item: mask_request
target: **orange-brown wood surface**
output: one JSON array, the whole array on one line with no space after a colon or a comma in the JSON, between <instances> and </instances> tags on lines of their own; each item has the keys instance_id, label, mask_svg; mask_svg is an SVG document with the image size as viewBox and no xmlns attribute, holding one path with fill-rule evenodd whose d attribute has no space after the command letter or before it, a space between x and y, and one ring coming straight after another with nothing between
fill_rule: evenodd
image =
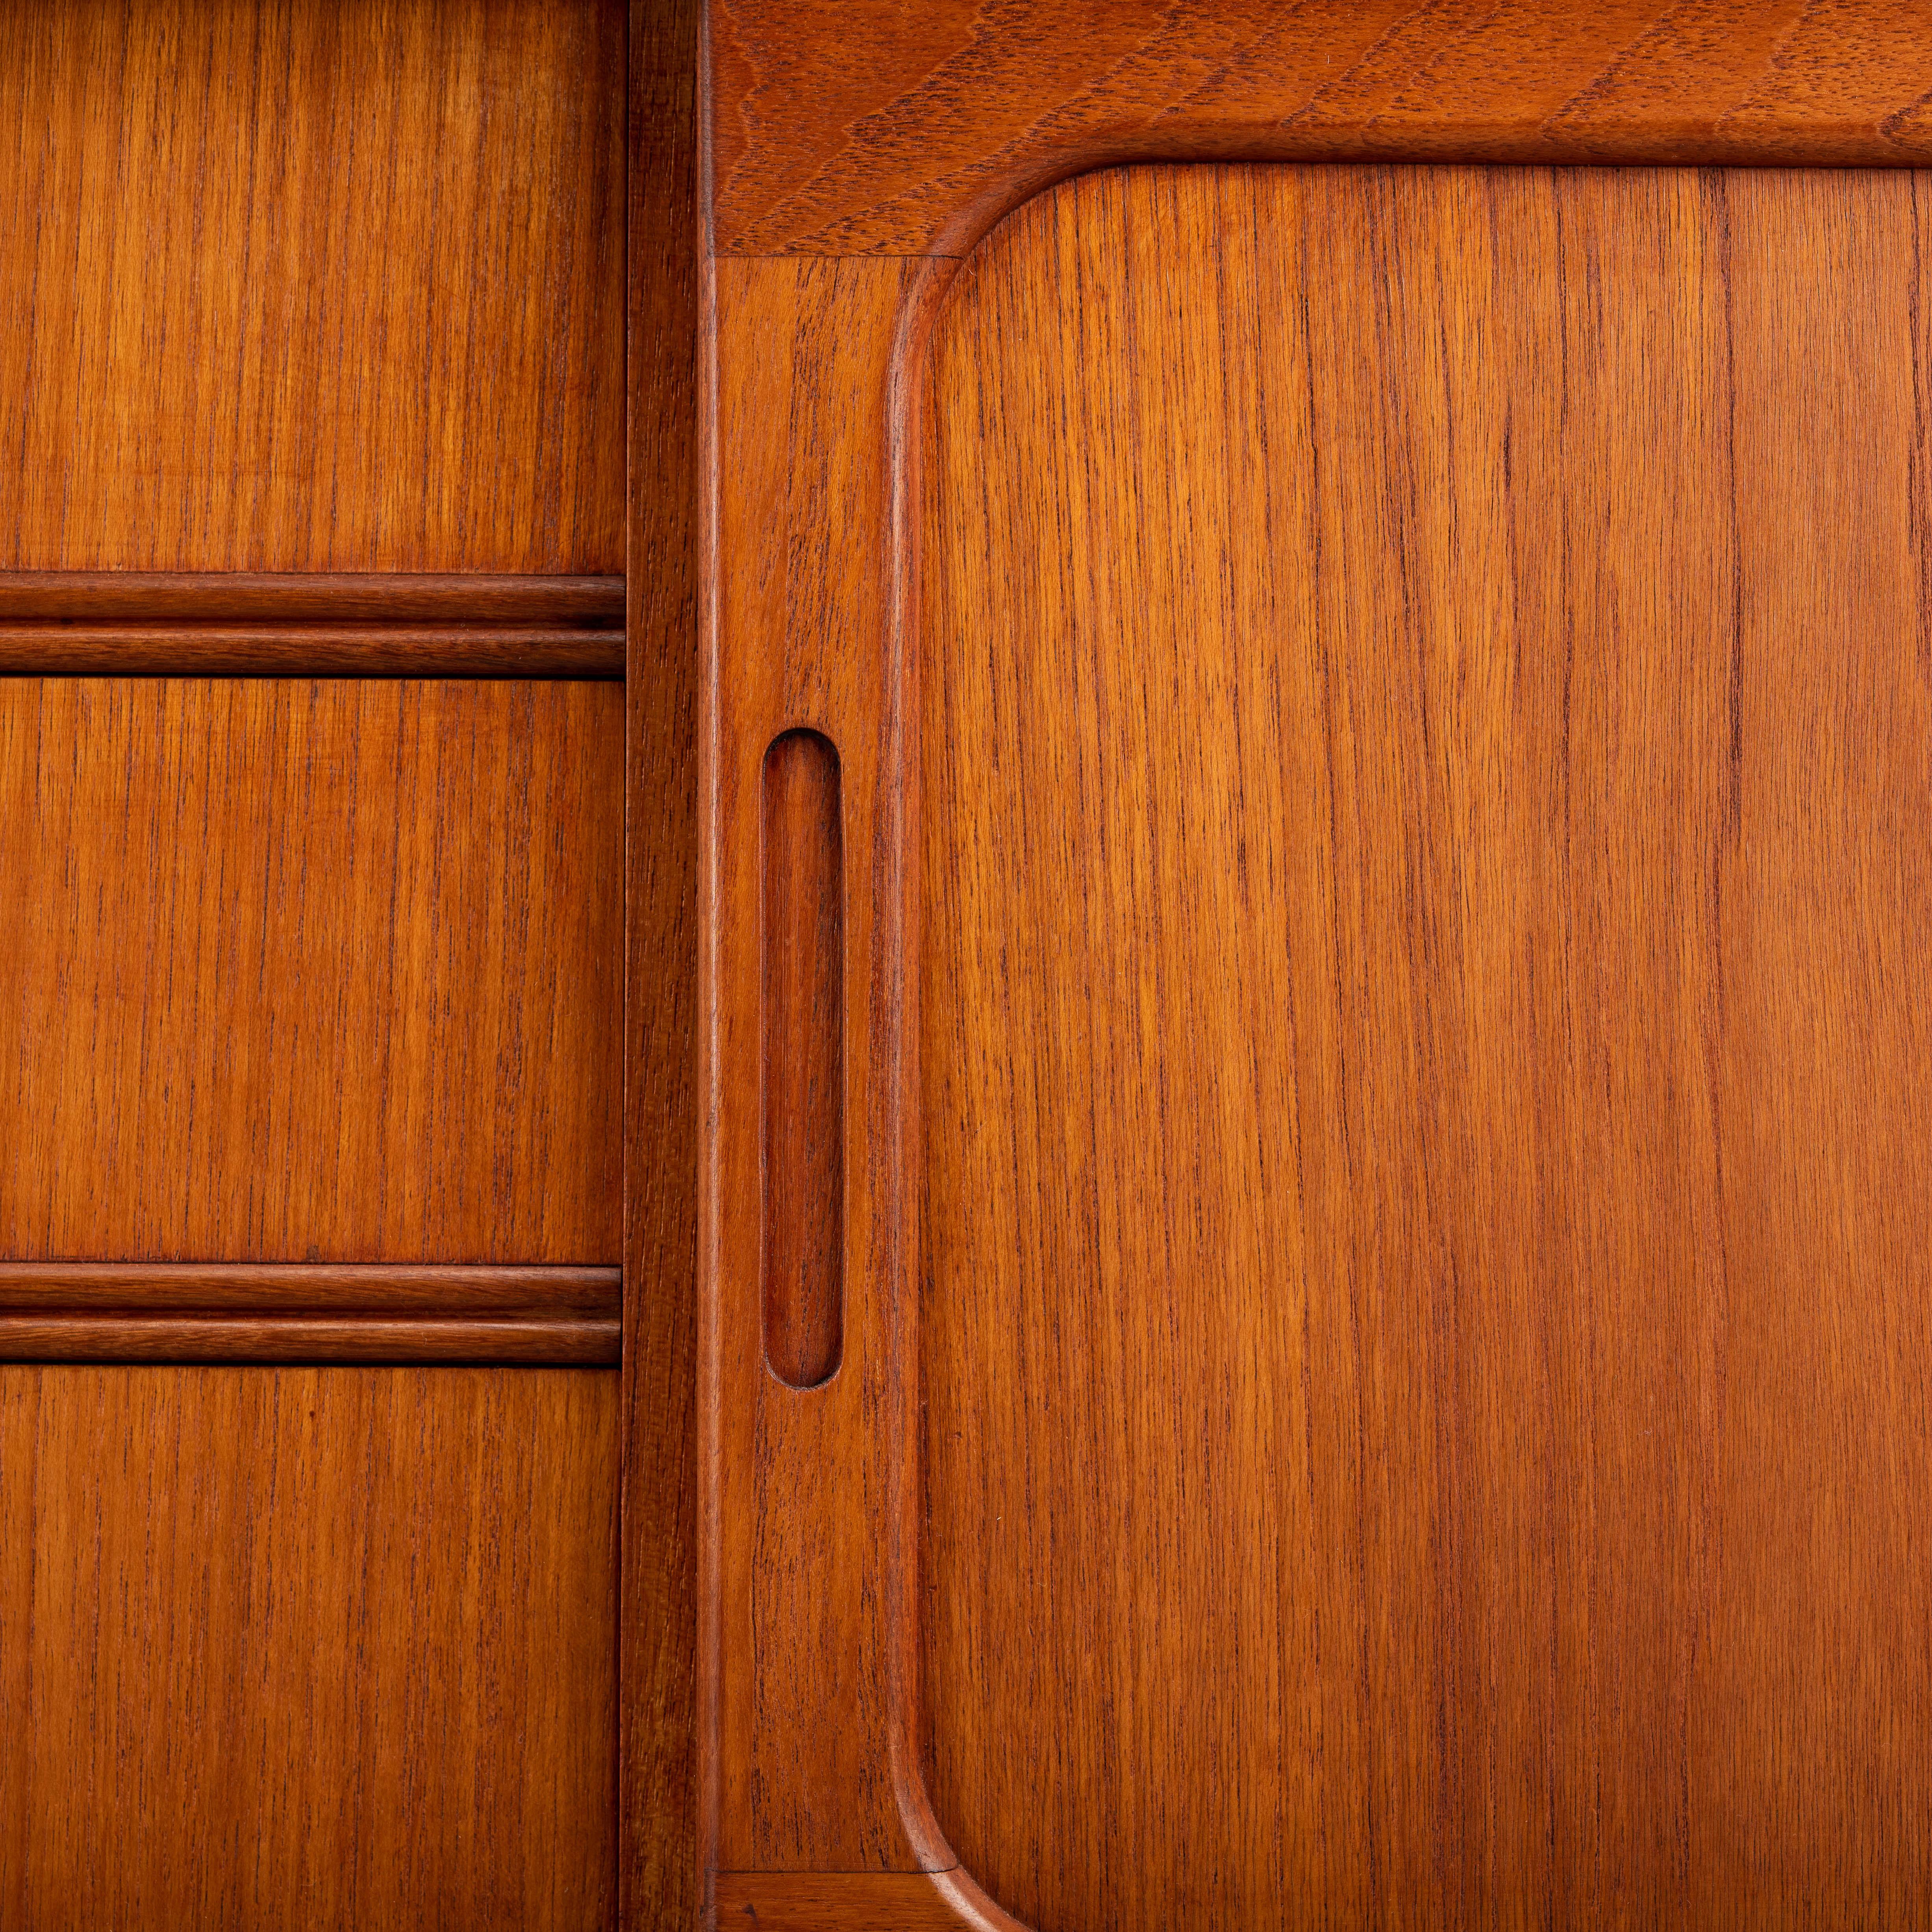
<instances>
[{"instance_id":1,"label":"orange-brown wood surface","mask_svg":"<svg viewBox=\"0 0 1932 1932\"><path fill-rule=\"evenodd\" d=\"M1889 165L1932 160L1932 14L1918 0L1724 0L1708 7L1672 0L1505 0L1498 5L1424 5L1412 0L933 0L911 10L886 0L717 0L710 13L717 247L722 254L963 254L992 219L1026 194L1082 170L1126 159L1408 159Z\"/></svg>"},{"instance_id":2,"label":"orange-brown wood surface","mask_svg":"<svg viewBox=\"0 0 1932 1932\"><path fill-rule=\"evenodd\" d=\"M721 0L709 14L713 206L700 892L700 1821L720 1908L801 1923L1014 1924L976 1882L1043 1928L1208 1923L1916 1924L1925 1906L1928 1642L1912 1580L1922 1566L1925 1040L1910 990L1928 950L1919 184L1929 41L1916 10L1854 4L1534 8L804 6ZM846 778L847 1330L840 1372L814 1390L778 1388L760 1352L758 758L795 726L824 730ZM1027 196L1111 160L1565 163L1569 168L1167 170Z\"/></svg>"},{"instance_id":3,"label":"orange-brown wood surface","mask_svg":"<svg viewBox=\"0 0 1932 1932\"><path fill-rule=\"evenodd\" d=\"M471 572L50 571L0 571L0 625L92 626L149 625L422 626L448 628L471 626L511 628L622 627L625 615L625 579L619 575Z\"/></svg>"},{"instance_id":4,"label":"orange-brown wood surface","mask_svg":"<svg viewBox=\"0 0 1932 1932\"><path fill-rule=\"evenodd\" d=\"M0 1100L8 1154L0 1166L0 1258L615 1262L619 1253L621 692L603 684L20 680L0 683Z\"/></svg>"},{"instance_id":5,"label":"orange-brown wood surface","mask_svg":"<svg viewBox=\"0 0 1932 1932\"><path fill-rule=\"evenodd\" d=\"M399 6L236 0L182 8L167 0L16 0L0 12L0 278L9 295L0 348L0 565L20 568L620 571L623 566L623 10L616 0L407 0Z\"/></svg>"},{"instance_id":6,"label":"orange-brown wood surface","mask_svg":"<svg viewBox=\"0 0 1932 1932\"><path fill-rule=\"evenodd\" d=\"M51 1932L99 1927L594 1927L614 1923L617 1378L604 1371L5 1369L0 1379L0 1924Z\"/></svg>"},{"instance_id":7,"label":"orange-brown wood surface","mask_svg":"<svg viewBox=\"0 0 1932 1932\"><path fill-rule=\"evenodd\" d=\"M671 1250L697 1148L626 1132L623 828L648 793L625 751L630 544L624 1L0 0L0 1928L605 1926L618 1916L620 1838L636 1870L641 1829L620 1825L620 1490L624 1444L692 1414L691 1383L556 1365L618 1362L626 1142ZM633 872L674 882L635 896L656 945L690 866L646 814ZM690 1669L692 1630L633 1599L650 1646ZM690 798L689 755L654 775L666 800ZM691 970L667 972L664 1007L689 1012ZM688 1108L668 1055L651 1078Z\"/></svg>"},{"instance_id":8,"label":"orange-brown wood surface","mask_svg":"<svg viewBox=\"0 0 1932 1932\"><path fill-rule=\"evenodd\" d=\"M698 1062L700 313L698 0L632 0L630 24L629 334L631 492L627 527L627 652L623 1451L619 1884L625 1924L682 1928L698 1924L706 1900L698 1765Z\"/></svg>"},{"instance_id":9,"label":"orange-brown wood surface","mask_svg":"<svg viewBox=\"0 0 1932 1932\"><path fill-rule=\"evenodd\" d=\"M1141 170L1088 177L1022 209L962 270L933 339L924 506L920 1330L926 1780L946 1838L987 1890L1042 1932L1216 1924L1910 1925L1932 1913L1932 1611L1928 1606L1932 1102L1932 698L1923 184L1907 173L1281 167Z\"/></svg>"},{"instance_id":10,"label":"orange-brown wood surface","mask_svg":"<svg viewBox=\"0 0 1932 1932\"><path fill-rule=\"evenodd\" d=\"M59 1308L167 1312L249 1310L267 1301L312 1312L375 1314L457 1314L478 1318L550 1314L602 1318L616 1312L621 1291L620 1270L614 1267L308 1264L35 1262L0 1262L0 1309Z\"/></svg>"},{"instance_id":11,"label":"orange-brown wood surface","mask_svg":"<svg viewBox=\"0 0 1932 1932\"><path fill-rule=\"evenodd\" d=\"M436 1361L614 1364L621 1358L620 1270L616 1268L312 1264L0 1262L0 1361L395 1362Z\"/></svg>"},{"instance_id":12,"label":"orange-brown wood surface","mask_svg":"<svg viewBox=\"0 0 1932 1932\"><path fill-rule=\"evenodd\" d=\"M625 674L622 578L487 573L0 572L0 675L212 675L621 677Z\"/></svg>"},{"instance_id":13,"label":"orange-brown wood surface","mask_svg":"<svg viewBox=\"0 0 1932 1932\"><path fill-rule=\"evenodd\" d=\"M916 262L718 262L713 292L719 350L715 448L734 453L716 506L712 737L700 788L712 857L701 880L710 1001L698 1091L716 1095L702 1196L704 1268L716 1287L698 1376L716 1434L703 1461L712 1480L700 1660L706 1693L713 1856L719 1870L914 1869L890 1766L898 1678L891 1656L884 1539L893 1480L890 1413L896 1225L878 1213L893 1144L898 1086L880 1039L901 1012L899 912L876 884L892 874L910 788L880 778L902 767L887 674L890 513L875 426L886 422L895 322L924 278ZM868 1151L848 1166L843 1233L845 1290L839 1372L818 1388L788 1389L766 1370L761 1220L765 757L775 736L800 727L821 732L838 752L843 824L845 1137Z\"/></svg>"},{"instance_id":14,"label":"orange-brown wood surface","mask_svg":"<svg viewBox=\"0 0 1932 1932\"><path fill-rule=\"evenodd\" d=\"M845 1932L855 1927L890 1927L896 1932L950 1932L962 1923L952 1899L927 1875L908 1873L727 1873L717 1874L716 1884L716 1923L722 1928L757 1926L763 1932Z\"/></svg>"},{"instance_id":15,"label":"orange-brown wood surface","mask_svg":"<svg viewBox=\"0 0 1932 1932\"><path fill-rule=\"evenodd\" d=\"M343 626L45 626L0 624L0 676L133 676L466 678L590 678L621 680L625 670L624 636L618 631L514 628L480 626L457 628L395 626L366 629Z\"/></svg>"},{"instance_id":16,"label":"orange-brown wood surface","mask_svg":"<svg viewBox=\"0 0 1932 1932\"><path fill-rule=\"evenodd\" d=\"M614 1366L622 1359L619 1319L562 1316L476 1316L460 1312L418 1316L305 1314L272 1307L244 1315L202 1310L158 1316L130 1312L0 1312L0 1362L262 1364L427 1364Z\"/></svg>"}]
</instances>

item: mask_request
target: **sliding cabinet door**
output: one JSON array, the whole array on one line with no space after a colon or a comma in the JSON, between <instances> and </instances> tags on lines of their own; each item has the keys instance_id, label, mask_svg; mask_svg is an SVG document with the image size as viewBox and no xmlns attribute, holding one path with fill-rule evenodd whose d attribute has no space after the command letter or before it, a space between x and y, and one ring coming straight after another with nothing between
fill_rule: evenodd
<instances>
[{"instance_id":1,"label":"sliding cabinet door","mask_svg":"<svg viewBox=\"0 0 1932 1932\"><path fill-rule=\"evenodd\" d=\"M1932 176L1924 25L1892 8L1058 5L867 11L719 0L712 9L706 916L703 1839L719 1925L1162 1932L1172 1928L1915 1926L1932 1917Z\"/></svg>"}]
</instances>

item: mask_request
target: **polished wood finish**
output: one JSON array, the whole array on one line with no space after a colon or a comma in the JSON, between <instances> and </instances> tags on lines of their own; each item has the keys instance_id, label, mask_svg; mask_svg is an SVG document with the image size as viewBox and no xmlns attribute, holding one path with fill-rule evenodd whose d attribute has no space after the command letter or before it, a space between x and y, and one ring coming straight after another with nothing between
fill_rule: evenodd
<instances>
[{"instance_id":1,"label":"polished wood finish","mask_svg":"<svg viewBox=\"0 0 1932 1932\"><path fill-rule=\"evenodd\" d=\"M973 0L929 0L916 14L834 0L715 0L711 38L716 247L724 254L964 254L1001 213L1063 177L1128 160L1292 160L1882 166L1932 163L1932 34L1924 7L1885 0L1738 0L1706 15L1667 0L1592 7L1529 0L1484 8L1419 6L1410 0L1031 0L990 12Z\"/></svg>"},{"instance_id":2,"label":"polished wood finish","mask_svg":"<svg viewBox=\"0 0 1932 1932\"><path fill-rule=\"evenodd\" d=\"M0 1926L609 1926L617 1914L621 1189L627 1039L620 1004L627 544L624 10L621 0L52 2L0 6Z\"/></svg>"},{"instance_id":3,"label":"polished wood finish","mask_svg":"<svg viewBox=\"0 0 1932 1932\"><path fill-rule=\"evenodd\" d=\"M1033 1924L1231 1923L1911 1924L1932 1911L1932 1622L1912 1586L1932 1471L1915 1417L1928 1362L1927 1025L1916 989L1932 949L1932 688L1925 675L1923 418L1898 373L1929 366L1910 294L1932 220L1905 175L1353 170L1144 172L1093 177L1031 204L980 250L956 286L934 350L925 558L924 1412L932 1794L950 1843L989 1891Z\"/></svg>"},{"instance_id":4,"label":"polished wood finish","mask_svg":"<svg viewBox=\"0 0 1932 1932\"><path fill-rule=\"evenodd\" d=\"M773 1373L794 1388L809 1388L829 1378L839 1364L843 1325L844 1165L844 862L838 753L819 733L796 729L774 738L764 759L763 890L761 904L763 1112L760 1178L766 1361Z\"/></svg>"},{"instance_id":5,"label":"polished wood finish","mask_svg":"<svg viewBox=\"0 0 1932 1932\"><path fill-rule=\"evenodd\" d=\"M386 8L245 0L184 8L164 0L99 5L22 2L0 13L0 70L8 80L0 276L13 296L0 349L0 563L18 569L617 572L623 567L623 10L614 0L415 0Z\"/></svg>"},{"instance_id":6,"label":"polished wood finish","mask_svg":"<svg viewBox=\"0 0 1932 1932\"><path fill-rule=\"evenodd\" d=\"M917 1869L920 1855L907 1844L892 1768L895 1724L904 1724L880 1556L898 1440L890 1429L901 1223L880 1210L892 1175L904 966L900 902L875 882L900 878L901 814L910 802L888 641L890 510L871 427L885 420L896 321L924 278L920 263L769 260L712 265L719 386L714 446L734 455L716 497L713 726L700 794L709 816L703 964L710 1004L699 1088L716 1112L707 1135L704 1260L716 1294L700 1370L716 1428L706 1620L698 1626L704 1688L714 1699L715 1852L718 1870ZM764 1120L764 763L774 736L803 727L838 746L843 819L846 1145L866 1151L847 1163L842 1366L821 1388L789 1389L766 1370L760 1196Z\"/></svg>"},{"instance_id":7,"label":"polished wood finish","mask_svg":"<svg viewBox=\"0 0 1932 1932\"><path fill-rule=\"evenodd\" d=\"M597 684L0 681L0 1102L9 1122L8 1158L0 1165L0 1256L9 1259L614 1262L619 1254L620 692Z\"/></svg>"},{"instance_id":8,"label":"polished wood finish","mask_svg":"<svg viewBox=\"0 0 1932 1932\"><path fill-rule=\"evenodd\" d=\"M1226 226L1186 176L1151 173L1132 224L1118 210L1050 236L953 397L958 470L926 493L938 368L928 357L956 257L1031 194L1099 162L1218 156L1842 164L1910 160L1920 141L1926 43L1894 10L1741 5L1708 34L1670 10L1141 9L963 4L916 15L723 0L710 13L714 154L703 811L700 1826L721 1909L728 1899L888 1926L1015 1923L979 1888L976 1858L1046 1924L1186 1923L1298 1898L1370 1920L1530 1917L1550 1923L1916 1922L1924 1706L1908 1393L1926 1359L1911 1204L1922 1196L1925 1043L1900 990L1924 947L1913 398L1918 188L1905 175L1536 175L1541 210L1508 200L1513 176L1363 170L1340 237ZM761 1078L758 759L775 734L801 724L838 746L845 786L846 1334L838 1375L788 1390L764 1371L756 1188ZM1008 763L951 826L934 823L940 776L990 782L977 745L921 752L936 609L953 676L996 712ZM1205 1541L1225 1471L1275 1545ZM1300 951L1258 952L1266 932L1213 915L1262 908L1280 931L1328 906ZM1207 628L1132 660L1164 592ZM982 1261L968 1282L920 1227L921 1193ZM1033 529L940 564L950 587L921 587L925 547ZM1301 1492L1257 1492L1264 1456L1312 1478ZM1270 1215L1301 1217L1303 1246L1263 1250ZM928 1118L972 1127L938 1168ZM1282 1302L1257 1310L1234 1291L1264 1269ZM1333 814L1289 809L1332 771ZM1801 1273L1833 1285L1827 1340ZM1003 1744L998 1722L1029 1685L1036 1701ZM974 916L949 937L922 892ZM1252 1202L1226 1187L1245 1160L1265 1185ZM1228 611L1267 620L1241 655Z\"/></svg>"},{"instance_id":9,"label":"polished wood finish","mask_svg":"<svg viewBox=\"0 0 1932 1932\"><path fill-rule=\"evenodd\" d=\"M621 1358L620 1270L608 1268L200 1264L0 1263L0 1360L405 1362L437 1361L614 1365Z\"/></svg>"},{"instance_id":10,"label":"polished wood finish","mask_svg":"<svg viewBox=\"0 0 1932 1932\"><path fill-rule=\"evenodd\" d=\"M0 675L168 675L620 678L624 675L623 580L609 577L211 573L0 572Z\"/></svg>"},{"instance_id":11,"label":"polished wood finish","mask_svg":"<svg viewBox=\"0 0 1932 1932\"><path fill-rule=\"evenodd\" d=\"M0 1924L35 1927L496 1925L578 1929L613 1924L617 1378L604 1371L13 1368L0 1370Z\"/></svg>"}]
</instances>

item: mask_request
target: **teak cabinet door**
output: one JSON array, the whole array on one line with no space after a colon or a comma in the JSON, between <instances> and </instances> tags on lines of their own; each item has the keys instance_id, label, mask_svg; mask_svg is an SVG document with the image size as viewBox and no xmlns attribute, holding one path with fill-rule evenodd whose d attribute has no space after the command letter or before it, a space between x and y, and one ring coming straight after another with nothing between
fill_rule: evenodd
<instances>
[{"instance_id":1,"label":"teak cabinet door","mask_svg":"<svg viewBox=\"0 0 1932 1932\"><path fill-rule=\"evenodd\" d=\"M1055 1932L1286 1926L1913 1926L1932 1910L1932 325L1922 282L1932 251L1932 21L1876 4L1448 10L1367 4L848 8L714 0L706 26L700 988L700 1281L696 1888L720 1927L1028 1926Z\"/></svg>"}]
</instances>

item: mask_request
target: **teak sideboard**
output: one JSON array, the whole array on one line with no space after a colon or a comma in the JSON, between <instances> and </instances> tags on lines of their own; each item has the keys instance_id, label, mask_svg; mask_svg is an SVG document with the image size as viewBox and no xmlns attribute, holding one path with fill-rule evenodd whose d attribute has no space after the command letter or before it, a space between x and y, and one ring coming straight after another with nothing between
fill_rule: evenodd
<instances>
[{"instance_id":1,"label":"teak sideboard","mask_svg":"<svg viewBox=\"0 0 1932 1932\"><path fill-rule=\"evenodd\" d=\"M1932 8L1871 0L44 0L0 16L0 1928L396 1926L1254 1932L1286 1927L1922 1927L1932 1893Z\"/></svg>"}]
</instances>

